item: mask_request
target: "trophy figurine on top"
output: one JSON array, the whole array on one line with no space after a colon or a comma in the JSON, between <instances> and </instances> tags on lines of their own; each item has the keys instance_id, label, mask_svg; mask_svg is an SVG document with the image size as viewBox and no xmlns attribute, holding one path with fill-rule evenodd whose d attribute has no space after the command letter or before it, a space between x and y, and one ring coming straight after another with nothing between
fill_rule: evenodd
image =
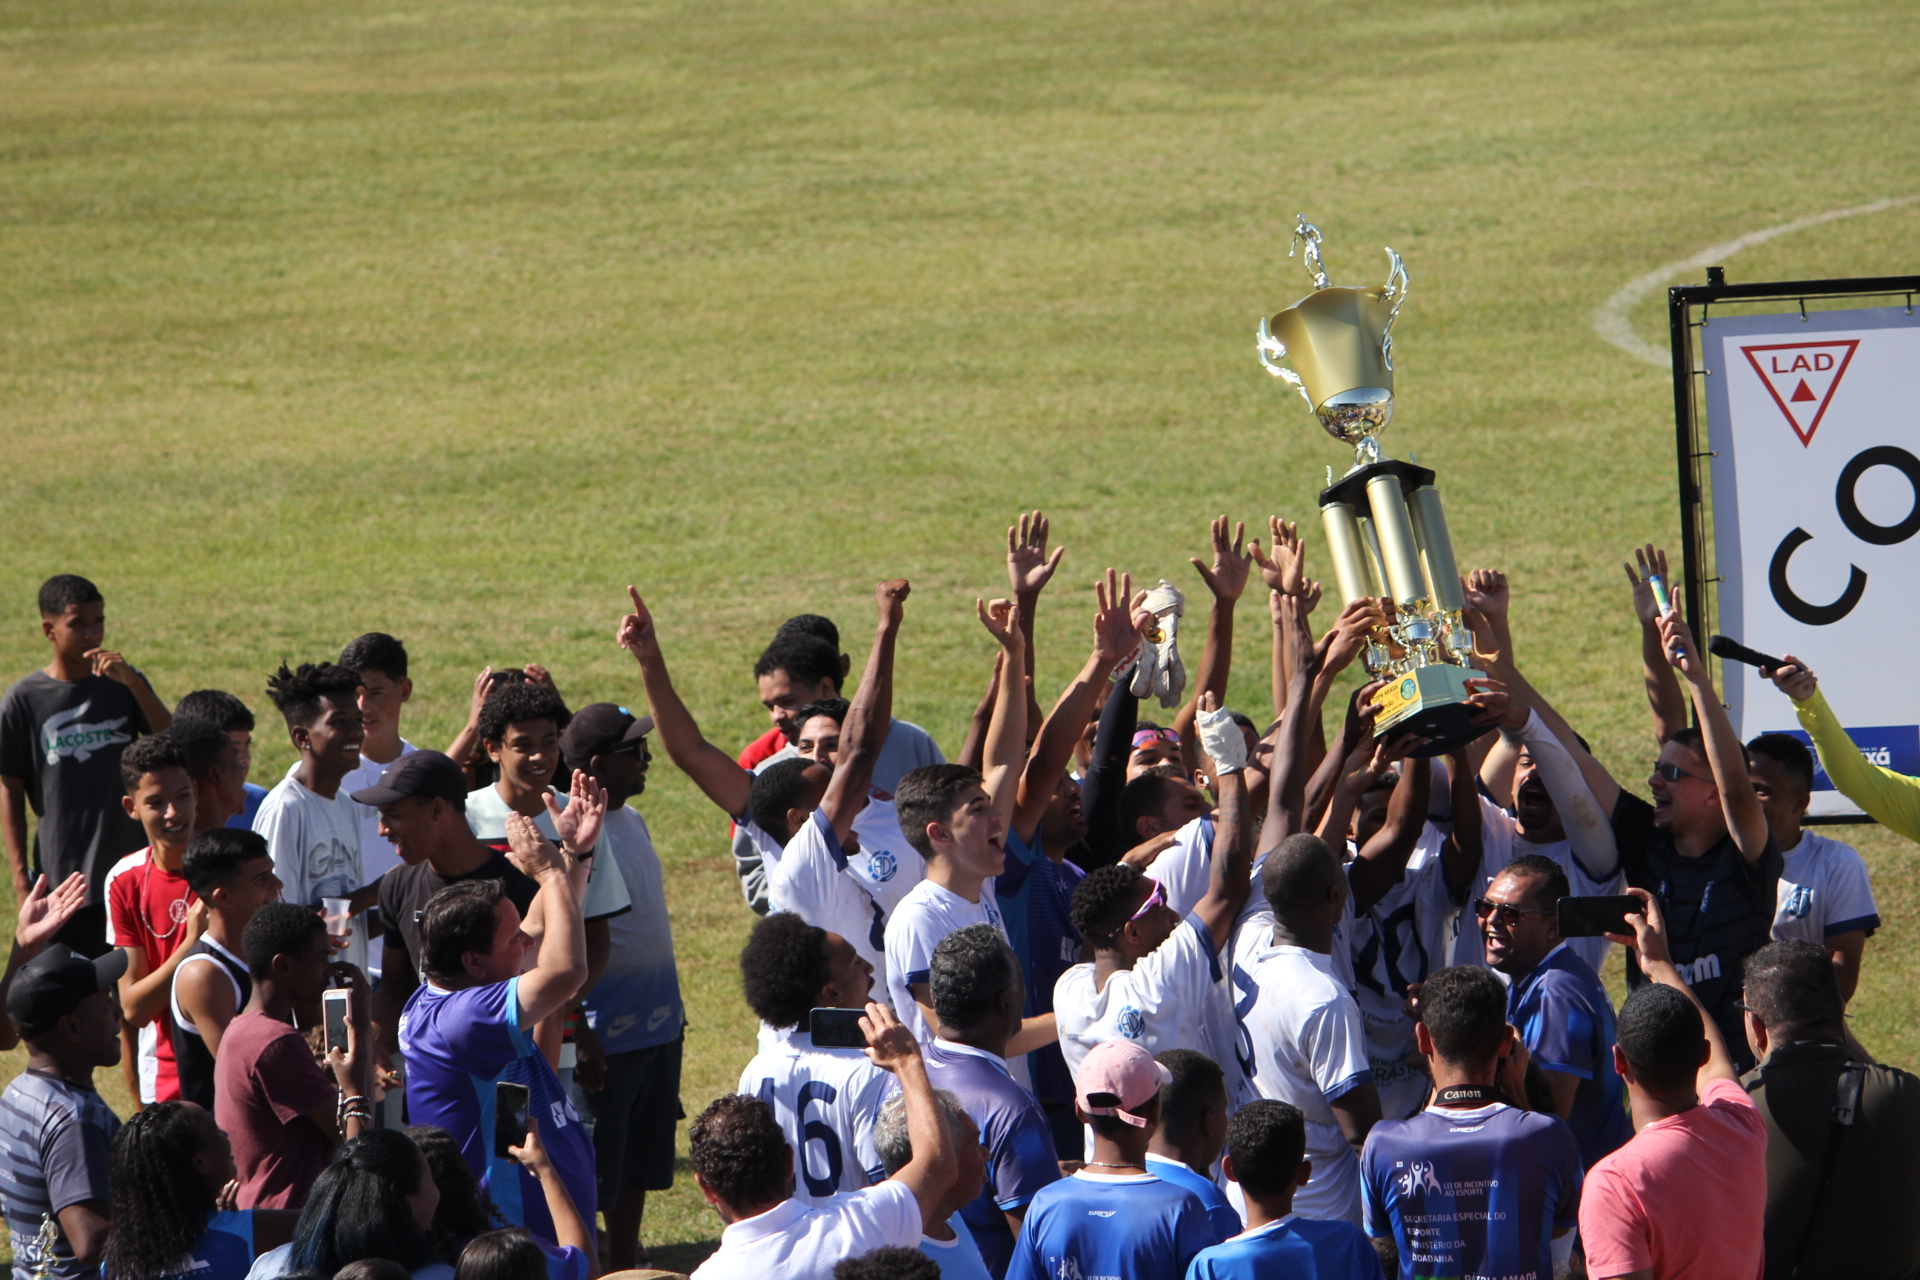
<instances>
[{"instance_id":1,"label":"trophy figurine on top","mask_svg":"<svg viewBox=\"0 0 1920 1280\"><path fill-rule=\"evenodd\" d=\"M1370 675L1387 683L1377 694L1376 736L1415 733L1427 740L1413 755L1440 755L1490 730L1472 723L1468 683L1482 674L1471 666L1472 640L1462 616L1465 602L1433 470L1383 456L1377 438L1393 414L1392 327L1407 293L1408 277L1400 256L1389 247L1390 279L1378 288L1331 286L1320 259L1321 232L1301 214L1289 256L1300 247L1315 290L1297 303L1260 323L1257 350L1265 370L1296 388L1328 433L1355 448L1354 467L1320 493L1322 520L1344 604L1361 597L1388 598L1388 625L1372 636L1361 657Z\"/></svg>"}]
</instances>

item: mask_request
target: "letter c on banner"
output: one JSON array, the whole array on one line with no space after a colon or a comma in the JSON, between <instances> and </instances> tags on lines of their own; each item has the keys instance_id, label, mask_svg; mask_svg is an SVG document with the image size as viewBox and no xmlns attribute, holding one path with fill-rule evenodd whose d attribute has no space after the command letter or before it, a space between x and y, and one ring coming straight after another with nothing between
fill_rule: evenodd
<instances>
[{"instance_id":1,"label":"letter c on banner","mask_svg":"<svg viewBox=\"0 0 1920 1280\"><path fill-rule=\"evenodd\" d=\"M1825 626L1839 622L1856 607L1863 595L1868 576L1855 565L1851 565L1848 584L1839 597L1828 605L1815 605L1798 597L1789 584L1787 576L1788 565L1795 551L1813 538L1804 528L1796 527L1781 541L1772 558L1769 573L1769 587L1776 602L1789 617L1807 626ZM1843 481L1843 493L1850 493L1852 488Z\"/></svg>"},{"instance_id":2,"label":"letter c on banner","mask_svg":"<svg viewBox=\"0 0 1920 1280\"><path fill-rule=\"evenodd\" d=\"M1847 529L1862 541L1875 545L1893 545L1907 540L1920 530L1920 458L1904 449L1894 446L1876 446L1863 451L1850 460L1840 475L1836 490L1836 508ZM1860 511L1855 498L1857 483L1867 470L1882 465L1893 467L1905 476L1914 490L1914 507L1905 518L1893 525L1880 525L1870 520Z\"/></svg>"}]
</instances>

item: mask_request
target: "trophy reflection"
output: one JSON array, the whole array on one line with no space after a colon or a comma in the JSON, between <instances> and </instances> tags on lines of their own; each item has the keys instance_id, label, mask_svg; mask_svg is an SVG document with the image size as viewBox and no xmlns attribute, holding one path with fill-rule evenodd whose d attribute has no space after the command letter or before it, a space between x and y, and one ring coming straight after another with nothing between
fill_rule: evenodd
<instances>
[{"instance_id":1,"label":"trophy reflection","mask_svg":"<svg viewBox=\"0 0 1920 1280\"><path fill-rule=\"evenodd\" d=\"M1320 494L1322 519L1344 604L1364 596L1391 600L1387 626L1373 634L1361 658L1369 674L1388 683L1377 696L1376 737L1415 732L1428 740L1414 755L1439 755L1489 731L1471 723L1466 682L1482 674L1469 665L1473 644L1462 617L1465 601L1433 470L1383 456L1377 439L1393 415L1392 327L1407 293L1408 277L1400 256L1388 247L1390 278L1378 288L1331 286L1321 263L1321 232L1300 214L1289 257L1300 247L1315 291L1259 324L1257 353L1268 372L1295 387L1329 434L1355 448L1354 466Z\"/></svg>"}]
</instances>

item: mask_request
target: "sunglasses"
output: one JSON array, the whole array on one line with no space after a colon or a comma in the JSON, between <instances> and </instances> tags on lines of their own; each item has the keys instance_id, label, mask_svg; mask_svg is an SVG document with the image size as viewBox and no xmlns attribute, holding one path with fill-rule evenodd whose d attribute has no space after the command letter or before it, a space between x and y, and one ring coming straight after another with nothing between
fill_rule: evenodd
<instances>
[{"instance_id":1,"label":"sunglasses","mask_svg":"<svg viewBox=\"0 0 1920 1280\"><path fill-rule=\"evenodd\" d=\"M1180 745L1179 735L1171 730L1155 729L1137 730L1132 739L1132 748L1136 750L1163 740L1176 747Z\"/></svg>"},{"instance_id":2,"label":"sunglasses","mask_svg":"<svg viewBox=\"0 0 1920 1280\"><path fill-rule=\"evenodd\" d=\"M1157 880L1148 877L1148 882L1153 886L1143 905L1130 918L1126 923L1131 924L1139 921L1151 910L1156 906L1166 904L1166 899L1163 885Z\"/></svg>"},{"instance_id":3,"label":"sunglasses","mask_svg":"<svg viewBox=\"0 0 1920 1280\"><path fill-rule=\"evenodd\" d=\"M1483 897L1474 901L1473 908L1477 918L1483 920L1497 914L1501 923L1510 926L1517 924L1524 915L1555 915L1556 911L1526 908L1504 903L1496 903Z\"/></svg>"},{"instance_id":4,"label":"sunglasses","mask_svg":"<svg viewBox=\"0 0 1920 1280\"><path fill-rule=\"evenodd\" d=\"M1701 777L1687 772L1676 765L1665 762L1657 762L1653 768L1654 774L1669 783L1673 783L1685 778L1711 783L1713 779Z\"/></svg>"}]
</instances>

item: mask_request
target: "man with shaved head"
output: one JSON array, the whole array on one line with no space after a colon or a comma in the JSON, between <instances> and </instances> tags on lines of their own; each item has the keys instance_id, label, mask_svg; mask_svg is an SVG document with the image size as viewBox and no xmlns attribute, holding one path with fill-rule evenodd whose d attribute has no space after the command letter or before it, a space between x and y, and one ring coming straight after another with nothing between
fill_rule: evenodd
<instances>
[{"instance_id":1,"label":"man with shaved head","mask_svg":"<svg viewBox=\"0 0 1920 1280\"><path fill-rule=\"evenodd\" d=\"M1363 1020L1353 997L1333 975L1334 932L1346 903L1347 877L1334 851L1318 836L1303 833L1290 836L1265 858L1261 884L1274 914L1271 936L1252 950L1250 977L1254 1004L1243 1021L1252 1045L1251 1084L1259 1096L1295 1105L1305 1117L1312 1178L1295 1196L1294 1209L1304 1217L1362 1223L1357 1150L1382 1112L1366 1051Z\"/></svg>"}]
</instances>

